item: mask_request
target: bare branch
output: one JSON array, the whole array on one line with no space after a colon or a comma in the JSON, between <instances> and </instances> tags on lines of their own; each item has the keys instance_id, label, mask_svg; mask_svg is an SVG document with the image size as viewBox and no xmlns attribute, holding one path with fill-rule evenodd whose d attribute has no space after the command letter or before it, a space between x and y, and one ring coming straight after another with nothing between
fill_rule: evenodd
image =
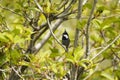
<instances>
[{"instance_id":1,"label":"bare branch","mask_svg":"<svg viewBox=\"0 0 120 80\"><path fill-rule=\"evenodd\" d=\"M48 26L53 37L58 43L59 44L66 50L66 49L57 38L54 34L51 28L51 24L50 23L49 18L47 19L48 25Z\"/></svg>"},{"instance_id":2,"label":"bare branch","mask_svg":"<svg viewBox=\"0 0 120 80\"><path fill-rule=\"evenodd\" d=\"M22 80L26 80L18 73L19 72L15 70L13 66L12 69Z\"/></svg>"},{"instance_id":3,"label":"bare branch","mask_svg":"<svg viewBox=\"0 0 120 80\"><path fill-rule=\"evenodd\" d=\"M93 60L98 56L104 52L106 50L113 44L120 38L120 33L112 42L105 47L92 58L90 59Z\"/></svg>"},{"instance_id":4,"label":"bare branch","mask_svg":"<svg viewBox=\"0 0 120 80\"><path fill-rule=\"evenodd\" d=\"M82 80L88 80L97 70L98 68L98 64L95 69L92 71L94 72L92 72L87 76Z\"/></svg>"},{"instance_id":5,"label":"bare branch","mask_svg":"<svg viewBox=\"0 0 120 80\"><path fill-rule=\"evenodd\" d=\"M120 58L112 49L110 50L114 53L111 54L115 55L116 58L119 59L120 62Z\"/></svg>"},{"instance_id":6,"label":"bare branch","mask_svg":"<svg viewBox=\"0 0 120 80\"><path fill-rule=\"evenodd\" d=\"M44 36L44 37L40 42L35 45L36 52L38 52L40 50L50 37L52 35L51 32L49 32L45 35L47 36ZM63 19L59 19L59 21L58 19L54 25L53 25L52 29L53 33L63 21Z\"/></svg>"},{"instance_id":7,"label":"bare branch","mask_svg":"<svg viewBox=\"0 0 120 80\"><path fill-rule=\"evenodd\" d=\"M89 52L90 46L89 37L90 31L89 33L90 23L91 22L93 13L96 6L97 0L94 0L93 6L91 11L90 14L89 18L87 22L86 29L85 28L86 32L85 36L86 38L86 53L85 51L86 56L84 57L87 57Z\"/></svg>"},{"instance_id":8,"label":"bare branch","mask_svg":"<svg viewBox=\"0 0 120 80\"><path fill-rule=\"evenodd\" d=\"M77 0L72 0L67 7L66 9L65 7L65 10L55 16L59 16L57 17L62 16L66 14L66 12L68 12L72 6L72 3L73 5L76 1Z\"/></svg>"},{"instance_id":9,"label":"bare branch","mask_svg":"<svg viewBox=\"0 0 120 80\"><path fill-rule=\"evenodd\" d=\"M71 80L74 80L72 79L76 80L78 80L76 79L80 77L77 77L81 75L78 73L82 73L80 72L79 71L79 66L71 65ZM82 8L82 0L79 0L78 3L78 10L77 8L78 12L77 17L76 17L78 21L81 20ZM73 53L75 49L78 45L79 35L80 31L77 27L76 29L74 41L74 48ZM80 69L83 71L85 70Z\"/></svg>"},{"instance_id":10,"label":"bare branch","mask_svg":"<svg viewBox=\"0 0 120 80\"><path fill-rule=\"evenodd\" d=\"M23 15L19 14L13 10L2 6L0 4L0 8L7 10L17 15L21 16Z\"/></svg>"},{"instance_id":11,"label":"bare branch","mask_svg":"<svg viewBox=\"0 0 120 80\"><path fill-rule=\"evenodd\" d=\"M44 12L42 8L38 2L36 1L38 0L34 0L35 3L41 12L44 14Z\"/></svg>"},{"instance_id":12,"label":"bare branch","mask_svg":"<svg viewBox=\"0 0 120 80\"><path fill-rule=\"evenodd\" d=\"M78 9L77 20L81 20L82 8L82 0L79 0L78 7ZM78 45L78 41L79 35L80 32L78 28L76 28L75 38L74 43L74 47L75 49Z\"/></svg>"},{"instance_id":13,"label":"bare branch","mask_svg":"<svg viewBox=\"0 0 120 80\"><path fill-rule=\"evenodd\" d=\"M48 27L45 27L45 28L39 31L38 35L36 35L33 41L34 45L35 43L39 38L42 34L44 34L45 31L47 31Z\"/></svg>"},{"instance_id":14,"label":"bare branch","mask_svg":"<svg viewBox=\"0 0 120 80\"><path fill-rule=\"evenodd\" d=\"M68 0L65 0L60 2L61 5L59 6L57 10L59 10L65 6L68 2ZM63 2L63 3L62 4L62 2Z\"/></svg>"}]
</instances>

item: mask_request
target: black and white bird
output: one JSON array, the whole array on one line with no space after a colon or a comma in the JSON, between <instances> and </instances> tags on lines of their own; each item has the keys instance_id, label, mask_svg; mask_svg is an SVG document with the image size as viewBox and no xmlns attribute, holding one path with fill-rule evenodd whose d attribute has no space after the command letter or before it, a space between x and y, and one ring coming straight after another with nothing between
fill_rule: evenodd
<instances>
[{"instance_id":1,"label":"black and white bird","mask_svg":"<svg viewBox=\"0 0 120 80\"><path fill-rule=\"evenodd\" d=\"M70 42L69 36L67 32L66 33L66 29L62 35L62 43L66 48L66 52L68 52L68 49Z\"/></svg>"}]
</instances>

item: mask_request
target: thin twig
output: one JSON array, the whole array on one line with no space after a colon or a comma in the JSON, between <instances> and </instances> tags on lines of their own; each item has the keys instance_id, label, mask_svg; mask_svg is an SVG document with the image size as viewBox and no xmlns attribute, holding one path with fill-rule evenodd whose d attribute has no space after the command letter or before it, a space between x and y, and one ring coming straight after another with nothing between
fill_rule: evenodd
<instances>
[{"instance_id":1,"label":"thin twig","mask_svg":"<svg viewBox=\"0 0 120 80\"><path fill-rule=\"evenodd\" d=\"M51 32L48 32L40 42L35 45L36 53L40 50L50 37L52 35ZM63 19L59 19L59 21L58 19L54 25L53 24L52 31L55 31L58 27L64 20Z\"/></svg>"},{"instance_id":2,"label":"thin twig","mask_svg":"<svg viewBox=\"0 0 120 80\"><path fill-rule=\"evenodd\" d=\"M7 10L17 15L21 16L23 15L19 14L13 10L2 6L0 4L0 8L5 9L3 10Z\"/></svg>"},{"instance_id":3,"label":"thin twig","mask_svg":"<svg viewBox=\"0 0 120 80\"><path fill-rule=\"evenodd\" d=\"M35 43L39 38L41 36L47 31L48 27L45 27L45 28L39 31L39 32L35 37L33 41L33 44L35 44Z\"/></svg>"},{"instance_id":4,"label":"thin twig","mask_svg":"<svg viewBox=\"0 0 120 80\"><path fill-rule=\"evenodd\" d=\"M77 76L81 76L78 74L80 73L79 70L79 66L72 65L71 68L71 79L78 80L76 79L80 77ZM80 30L77 28L76 28L74 41L74 45L73 54L75 49L78 45L79 36ZM82 8L82 0L79 0L78 3L78 10L77 8L78 12L78 13L76 17L78 21L81 20ZM83 71L84 71L84 70L83 69Z\"/></svg>"},{"instance_id":5,"label":"thin twig","mask_svg":"<svg viewBox=\"0 0 120 80\"><path fill-rule=\"evenodd\" d=\"M87 80L97 71L98 67L98 64L97 67L92 71L94 72L92 72L87 76L82 80Z\"/></svg>"},{"instance_id":6,"label":"thin twig","mask_svg":"<svg viewBox=\"0 0 120 80\"><path fill-rule=\"evenodd\" d=\"M90 32L89 31L90 25L92 18L93 13L96 6L97 0L94 0L93 6L91 11L90 14L90 15L87 22L86 29L86 35L85 33L86 41L86 53L85 51L86 56L84 57L87 57L89 52L90 47L89 36Z\"/></svg>"},{"instance_id":7,"label":"thin twig","mask_svg":"<svg viewBox=\"0 0 120 80\"><path fill-rule=\"evenodd\" d=\"M66 13L56 16L57 20L59 18L63 18L69 16L69 15L77 13L75 9L74 11L69 11L71 12ZM76 18L75 17L75 19L76 19Z\"/></svg>"},{"instance_id":8,"label":"thin twig","mask_svg":"<svg viewBox=\"0 0 120 80\"><path fill-rule=\"evenodd\" d=\"M83 80L89 80L90 77L97 71L98 67L98 64L94 71L84 78ZM105 71L105 70L110 68L114 66L113 65L109 65L109 66L105 68L100 70L101 71ZM118 61L115 65L119 64L119 63Z\"/></svg>"},{"instance_id":9,"label":"thin twig","mask_svg":"<svg viewBox=\"0 0 120 80\"><path fill-rule=\"evenodd\" d=\"M11 70L9 69L0 69L0 72L9 72Z\"/></svg>"},{"instance_id":10,"label":"thin twig","mask_svg":"<svg viewBox=\"0 0 120 80\"><path fill-rule=\"evenodd\" d=\"M71 8L73 3L74 5L75 1L76 0L71 0L71 1L67 7L68 8L63 9L65 10L60 13L55 16L60 16L65 15Z\"/></svg>"},{"instance_id":11,"label":"thin twig","mask_svg":"<svg viewBox=\"0 0 120 80\"><path fill-rule=\"evenodd\" d=\"M120 62L120 58L113 50L113 49L110 50L114 53L112 54L116 56L115 57L119 59Z\"/></svg>"},{"instance_id":12,"label":"thin twig","mask_svg":"<svg viewBox=\"0 0 120 80\"><path fill-rule=\"evenodd\" d=\"M110 50L111 50L113 55L116 55L114 56L120 60L120 58L118 56L110 46ZM102 31L100 31L102 37L106 43L107 43L107 42L104 35Z\"/></svg>"},{"instance_id":13,"label":"thin twig","mask_svg":"<svg viewBox=\"0 0 120 80\"><path fill-rule=\"evenodd\" d=\"M44 12L42 8L38 2L36 1L38 0L34 0L35 3L41 12L44 14Z\"/></svg>"},{"instance_id":14,"label":"thin twig","mask_svg":"<svg viewBox=\"0 0 120 80\"><path fill-rule=\"evenodd\" d=\"M82 8L82 0L79 0L78 9L77 20L81 20ZM80 32L78 28L76 28L75 38L74 43L74 47L75 49L78 45L78 41L79 35Z\"/></svg>"},{"instance_id":15,"label":"thin twig","mask_svg":"<svg viewBox=\"0 0 120 80\"><path fill-rule=\"evenodd\" d=\"M26 80L18 73L19 72L15 70L13 66L12 69L22 80Z\"/></svg>"},{"instance_id":16,"label":"thin twig","mask_svg":"<svg viewBox=\"0 0 120 80\"><path fill-rule=\"evenodd\" d=\"M93 60L98 56L104 52L106 50L113 44L120 38L120 33L112 42L105 47L92 58L90 59Z\"/></svg>"},{"instance_id":17,"label":"thin twig","mask_svg":"<svg viewBox=\"0 0 120 80\"><path fill-rule=\"evenodd\" d=\"M65 6L68 2L68 0L64 0L64 3L62 0L60 4L61 4L58 8L57 10L59 10ZM63 3L62 4L62 2L63 2Z\"/></svg>"},{"instance_id":18,"label":"thin twig","mask_svg":"<svg viewBox=\"0 0 120 80\"><path fill-rule=\"evenodd\" d=\"M47 18L48 26L52 35L54 38L58 43L59 44L66 50L66 49L62 44L57 38L54 34L51 28L51 24L50 23L49 18Z\"/></svg>"}]
</instances>

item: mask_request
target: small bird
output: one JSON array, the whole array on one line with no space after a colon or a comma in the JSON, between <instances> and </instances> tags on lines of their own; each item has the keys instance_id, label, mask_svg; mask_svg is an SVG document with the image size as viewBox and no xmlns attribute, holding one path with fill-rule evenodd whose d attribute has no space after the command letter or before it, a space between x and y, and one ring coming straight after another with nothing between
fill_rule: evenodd
<instances>
[{"instance_id":1,"label":"small bird","mask_svg":"<svg viewBox=\"0 0 120 80\"><path fill-rule=\"evenodd\" d=\"M68 52L68 49L70 42L69 36L67 32L66 33L66 29L62 35L62 43L66 48L66 52Z\"/></svg>"}]
</instances>

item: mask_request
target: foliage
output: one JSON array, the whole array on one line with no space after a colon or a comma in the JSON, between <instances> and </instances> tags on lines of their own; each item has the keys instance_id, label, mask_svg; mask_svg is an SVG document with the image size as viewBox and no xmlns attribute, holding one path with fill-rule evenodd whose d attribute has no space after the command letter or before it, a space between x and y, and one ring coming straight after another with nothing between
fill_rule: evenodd
<instances>
[{"instance_id":1,"label":"foliage","mask_svg":"<svg viewBox=\"0 0 120 80\"><path fill-rule=\"evenodd\" d=\"M0 80L6 80L4 79L14 80L18 80L19 78L22 80L61 80L64 78L68 78L71 80L120 80L120 63L119 65L120 57L119 50L120 40L117 36L119 37L120 33L120 0L81 0L82 2L82 12L80 15L78 8L80 0L1 0L0 3ZM65 52L63 45L59 44L53 36L57 37L57 40L61 42L61 36L65 29L68 32L70 37L70 42L69 51ZM75 37L76 29L78 29L80 33L78 33L78 42ZM90 15L92 8L95 7L93 15ZM49 27L52 27L53 34L51 34ZM96 6L93 6L94 1L97 1ZM51 26L49 26L47 19L49 19ZM92 16L91 21L88 20L90 16ZM75 47L75 42L77 42L77 47ZM78 15L82 16L78 19ZM87 32L87 25L88 27L88 35ZM89 48L87 53L87 47ZM27 67L24 69L23 71L23 67ZM86 43L88 39L88 44ZM90 25L89 24L90 21Z\"/></svg>"}]
</instances>

